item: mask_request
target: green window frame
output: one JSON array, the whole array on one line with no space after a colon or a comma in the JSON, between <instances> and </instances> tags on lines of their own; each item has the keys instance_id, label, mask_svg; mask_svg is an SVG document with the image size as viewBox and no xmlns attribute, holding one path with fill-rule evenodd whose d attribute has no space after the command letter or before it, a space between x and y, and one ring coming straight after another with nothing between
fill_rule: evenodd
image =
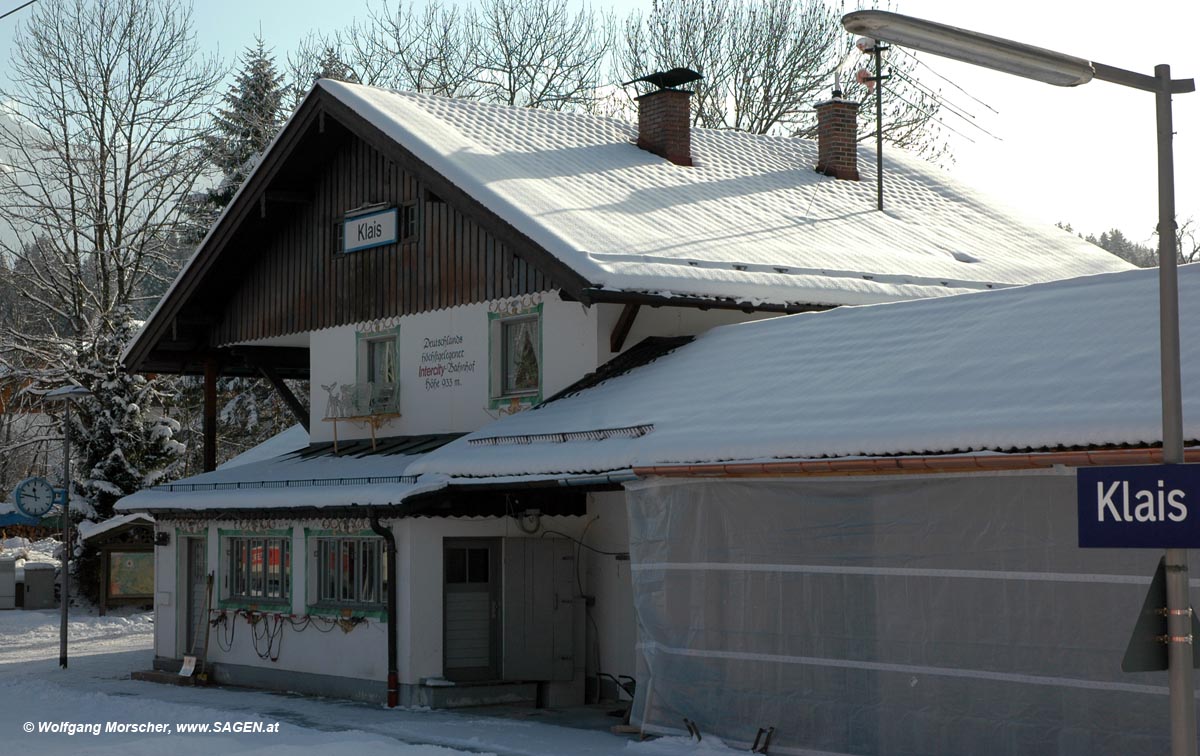
<instances>
[{"instance_id":1,"label":"green window frame","mask_svg":"<svg viewBox=\"0 0 1200 756\"><path fill-rule=\"evenodd\" d=\"M284 603L290 601L292 580L291 537L275 535L235 535L226 537L228 590L228 601L251 603Z\"/></svg>"},{"instance_id":2,"label":"green window frame","mask_svg":"<svg viewBox=\"0 0 1200 756\"><path fill-rule=\"evenodd\" d=\"M387 556L383 537L338 536L330 537L315 537L315 569L312 573L316 582L315 606L343 608L379 608L385 604L387 587Z\"/></svg>"},{"instance_id":3,"label":"green window frame","mask_svg":"<svg viewBox=\"0 0 1200 756\"><path fill-rule=\"evenodd\" d=\"M517 401L523 404L539 402L542 396L543 378L543 339L542 304L507 314L489 313L489 392L492 409L507 402Z\"/></svg>"}]
</instances>

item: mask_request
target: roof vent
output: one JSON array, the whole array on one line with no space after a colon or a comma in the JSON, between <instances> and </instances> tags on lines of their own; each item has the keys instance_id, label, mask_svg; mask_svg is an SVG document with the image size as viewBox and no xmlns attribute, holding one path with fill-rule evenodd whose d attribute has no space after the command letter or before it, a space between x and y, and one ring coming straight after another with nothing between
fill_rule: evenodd
<instances>
[{"instance_id":1,"label":"roof vent","mask_svg":"<svg viewBox=\"0 0 1200 756\"><path fill-rule=\"evenodd\" d=\"M690 150L690 126L691 122L690 103L691 91L677 88L703 78L700 74L687 68L677 67L667 71L657 72L624 83L624 87L639 82L646 82L658 88L654 91L637 97L638 107L638 147L656 154L678 165L689 166L693 165Z\"/></svg>"}]
</instances>

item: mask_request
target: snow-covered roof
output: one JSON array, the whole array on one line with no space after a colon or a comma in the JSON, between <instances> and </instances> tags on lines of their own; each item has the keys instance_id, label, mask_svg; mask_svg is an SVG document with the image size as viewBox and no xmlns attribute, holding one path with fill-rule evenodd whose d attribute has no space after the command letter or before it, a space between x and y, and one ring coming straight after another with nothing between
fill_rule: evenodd
<instances>
[{"instance_id":1,"label":"snow-covered roof","mask_svg":"<svg viewBox=\"0 0 1200 756\"><path fill-rule=\"evenodd\" d=\"M420 455L384 454L361 456L293 453L234 466L224 466L214 471L142 490L118 501L115 508L125 512L180 510L242 510L397 505L412 496L441 489L446 483L440 476L426 476L420 481L407 474L407 466Z\"/></svg>"},{"instance_id":2,"label":"snow-covered roof","mask_svg":"<svg viewBox=\"0 0 1200 756\"><path fill-rule=\"evenodd\" d=\"M1157 289L1157 270L1138 270L945 298L808 313L717 328L651 363L585 391L509 417L434 451L409 467L410 472L456 476L544 476L605 472L659 464L920 454L1156 444L1161 440ZM1200 437L1200 266L1180 267L1180 311L1186 440Z\"/></svg>"},{"instance_id":3,"label":"snow-covered roof","mask_svg":"<svg viewBox=\"0 0 1200 756\"><path fill-rule=\"evenodd\" d=\"M1129 268L1128 264L1065 231L1031 223L936 168L895 148L885 153L885 212L875 211L875 182L840 181L815 172L817 144L808 140L699 129L691 137L694 167L681 167L635 146L637 128L616 119L492 105L323 80L318 85L597 287L613 290L734 299L752 303L865 304L1046 281ZM875 174L873 152L859 149L862 175Z\"/></svg>"},{"instance_id":4,"label":"snow-covered roof","mask_svg":"<svg viewBox=\"0 0 1200 756\"><path fill-rule=\"evenodd\" d=\"M309 434L302 425L296 424L261 443L221 464L217 469L227 469L255 462L263 461L278 457L306 448L309 444Z\"/></svg>"},{"instance_id":5,"label":"snow-covered roof","mask_svg":"<svg viewBox=\"0 0 1200 756\"><path fill-rule=\"evenodd\" d=\"M98 523L85 520L80 522L77 527L78 533L81 540L85 541L127 524L139 522L149 524L154 524L154 518L145 513L133 513L131 514L117 515Z\"/></svg>"}]
</instances>

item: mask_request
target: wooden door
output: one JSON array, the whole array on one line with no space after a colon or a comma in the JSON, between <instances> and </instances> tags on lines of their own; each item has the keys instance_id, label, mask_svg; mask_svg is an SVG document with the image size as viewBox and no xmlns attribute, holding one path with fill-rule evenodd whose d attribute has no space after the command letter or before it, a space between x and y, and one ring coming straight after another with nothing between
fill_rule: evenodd
<instances>
[{"instance_id":1,"label":"wooden door","mask_svg":"<svg viewBox=\"0 0 1200 756\"><path fill-rule=\"evenodd\" d=\"M205 537L186 537L186 589L187 633L185 651L187 655L202 656L204 652L205 635L204 630L208 617L207 574L207 541Z\"/></svg>"},{"instance_id":2,"label":"wooden door","mask_svg":"<svg viewBox=\"0 0 1200 756\"><path fill-rule=\"evenodd\" d=\"M498 539L447 539L444 543L444 677L456 681L499 680L499 597L500 581L499 558L500 547Z\"/></svg>"}]
</instances>

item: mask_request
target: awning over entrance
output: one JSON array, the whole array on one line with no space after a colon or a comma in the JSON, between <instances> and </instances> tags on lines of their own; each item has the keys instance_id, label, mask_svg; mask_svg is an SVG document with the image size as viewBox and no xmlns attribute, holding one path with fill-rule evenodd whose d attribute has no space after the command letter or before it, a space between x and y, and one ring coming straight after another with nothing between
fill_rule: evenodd
<instances>
[{"instance_id":1,"label":"awning over entrance","mask_svg":"<svg viewBox=\"0 0 1200 756\"><path fill-rule=\"evenodd\" d=\"M340 453L335 453L331 444L315 444L300 450L258 461L223 467L215 471L148 488L121 499L116 506L117 511L163 513L314 509L398 506L409 498L443 489L447 484L444 475L407 475L409 465L428 452L456 438L459 434L441 434L390 439L373 452L368 445L342 445Z\"/></svg>"}]
</instances>

